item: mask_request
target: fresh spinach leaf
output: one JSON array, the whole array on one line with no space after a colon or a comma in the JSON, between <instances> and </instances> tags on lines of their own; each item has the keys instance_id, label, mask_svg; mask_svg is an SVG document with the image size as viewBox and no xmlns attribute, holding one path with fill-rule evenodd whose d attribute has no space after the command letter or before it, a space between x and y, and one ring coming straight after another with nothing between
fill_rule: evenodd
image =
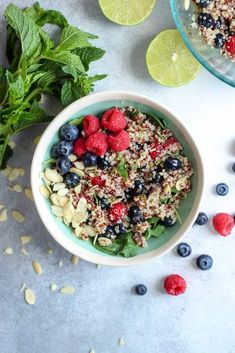
<instances>
[{"instance_id":1,"label":"fresh spinach leaf","mask_svg":"<svg viewBox=\"0 0 235 353\"><path fill-rule=\"evenodd\" d=\"M72 121L69 122L69 124L77 126L82 126L82 122L84 118L84 116L77 118L72 120Z\"/></svg>"},{"instance_id":2,"label":"fresh spinach leaf","mask_svg":"<svg viewBox=\"0 0 235 353\"><path fill-rule=\"evenodd\" d=\"M159 237L163 234L164 234L166 230L165 226L161 225L158 225L154 228L148 228L145 235L147 240L152 237Z\"/></svg>"}]
</instances>

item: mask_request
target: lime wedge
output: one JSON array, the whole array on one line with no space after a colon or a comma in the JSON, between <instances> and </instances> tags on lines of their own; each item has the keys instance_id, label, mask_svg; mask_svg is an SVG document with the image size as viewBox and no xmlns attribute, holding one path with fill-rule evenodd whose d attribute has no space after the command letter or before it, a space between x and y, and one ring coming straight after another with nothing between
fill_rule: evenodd
<instances>
[{"instance_id":1,"label":"lime wedge","mask_svg":"<svg viewBox=\"0 0 235 353\"><path fill-rule=\"evenodd\" d=\"M153 79L165 86L174 87L185 85L195 78L201 66L186 47L177 30L172 29L161 32L150 44L146 55L146 59L148 70Z\"/></svg>"},{"instance_id":2,"label":"lime wedge","mask_svg":"<svg viewBox=\"0 0 235 353\"><path fill-rule=\"evenodd\" d=\"M150 14L157 0L99 0L99 4L105 16L110 20L116 23L123 25L135 25L140 23L146 19Z\"/></svg>"}]
</instances>

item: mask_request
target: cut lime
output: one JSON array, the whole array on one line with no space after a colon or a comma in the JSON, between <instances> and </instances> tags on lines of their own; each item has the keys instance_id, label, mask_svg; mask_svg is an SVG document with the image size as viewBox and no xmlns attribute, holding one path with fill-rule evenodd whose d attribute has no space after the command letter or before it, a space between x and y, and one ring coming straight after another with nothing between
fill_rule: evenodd
<instances>
[{"instance_id":1,"label":"cut lime","mask_svg":"<svg viewBox=\"0 0 235 353\"><path fill-rule=\"evenodd\" d=\"M147 65L149 72L153 79L166 86L175 87L185 85L195 78L201 66L186 47L177 30L171 29L173 30L167 30L162 32L151 42L147 51L146 58Z\"/></svg>"},{"instance_id":2,"label":"cut lime","mask_svg":"<svg viewBox=\"0 0 235 353\"><path fill-rule=\"evenodd\" d=\"M116 23L123 25L135 25L145 20L150 14L157 0L99 0L99 4L105 16L110 20Z\"/></svg>"}]
</instances>

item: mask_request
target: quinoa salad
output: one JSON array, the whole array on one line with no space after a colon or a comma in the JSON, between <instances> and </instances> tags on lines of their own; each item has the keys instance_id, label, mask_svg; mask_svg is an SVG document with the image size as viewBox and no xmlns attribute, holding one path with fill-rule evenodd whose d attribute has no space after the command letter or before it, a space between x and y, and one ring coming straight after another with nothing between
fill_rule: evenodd
<instances>
[{"instance_id":1,"label":"quinoa salad","mask_svg":"<svg viewBox=\"0 0 235 353\"><path fill-rule=\"evenodd\" d=\"M196 15L193 23L193 27L198 26L199 32L203 39L208 45L217 49L220 53L220 54L225 56L231 60L235 62L235 0L194 0L197 7Z\"/></svg>"},{"instance_id":2,"label":"quinoa salad","mask_svg":"<svg viewBox=\"0 0 235 353\"><path fill-rule=\"evenodd\" d=\"M93 115L88 115L69 122L61 127L58 133L58 142L52 146L50 151L51 159L44 161L41 174L42 182L40 188L41 194L50 201L52 213L70 228L75 237L91 242L96 249L109 254L127 257L135 256L140 247L147 247L149 238L157 238L164 235L169 227L173 227L177 222L181 222L178 210L182 199L186 198L191 189L192 166L188 158L184 155L182 146L166 126L165 121L159 118L142 113L138 109L131 107L120 108L114 107L97 116Z\"/></svg>"}]
</instances>

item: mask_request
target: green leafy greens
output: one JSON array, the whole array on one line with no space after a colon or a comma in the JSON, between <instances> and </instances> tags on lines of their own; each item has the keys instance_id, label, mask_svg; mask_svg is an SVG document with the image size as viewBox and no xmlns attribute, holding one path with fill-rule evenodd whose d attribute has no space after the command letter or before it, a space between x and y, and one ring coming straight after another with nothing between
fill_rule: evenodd
<instances>
[{"instance_id":1,"label":"green leafy greens","mask_svg":"<svg viewBox=\"0 0 235 353\"><path fill-rule=\"evenodd\" d=\"M106 77L106 75L97 75L89 77L87 73L91 62L98 60L105 54L104 50L95 47L89 42L99 37L90 33L85 32L70 24L60 12L53 10L44 10L37 1L33 6L22 10L12 3L6 8L5 15L7 23L7 43L6 54L9 64L9 68L0 67L0 168L4 167L12 152L8 143L10 135L15 133L34 124L50 121L53 117L49 116L40 105L42 94L49 94L57 97L65 107L75 100L88 94L93 90L95 82ZM57 45L53 39L42 27L46 24L52 24L60 26L61 32Z\"/></svg>"}]
</instances>

